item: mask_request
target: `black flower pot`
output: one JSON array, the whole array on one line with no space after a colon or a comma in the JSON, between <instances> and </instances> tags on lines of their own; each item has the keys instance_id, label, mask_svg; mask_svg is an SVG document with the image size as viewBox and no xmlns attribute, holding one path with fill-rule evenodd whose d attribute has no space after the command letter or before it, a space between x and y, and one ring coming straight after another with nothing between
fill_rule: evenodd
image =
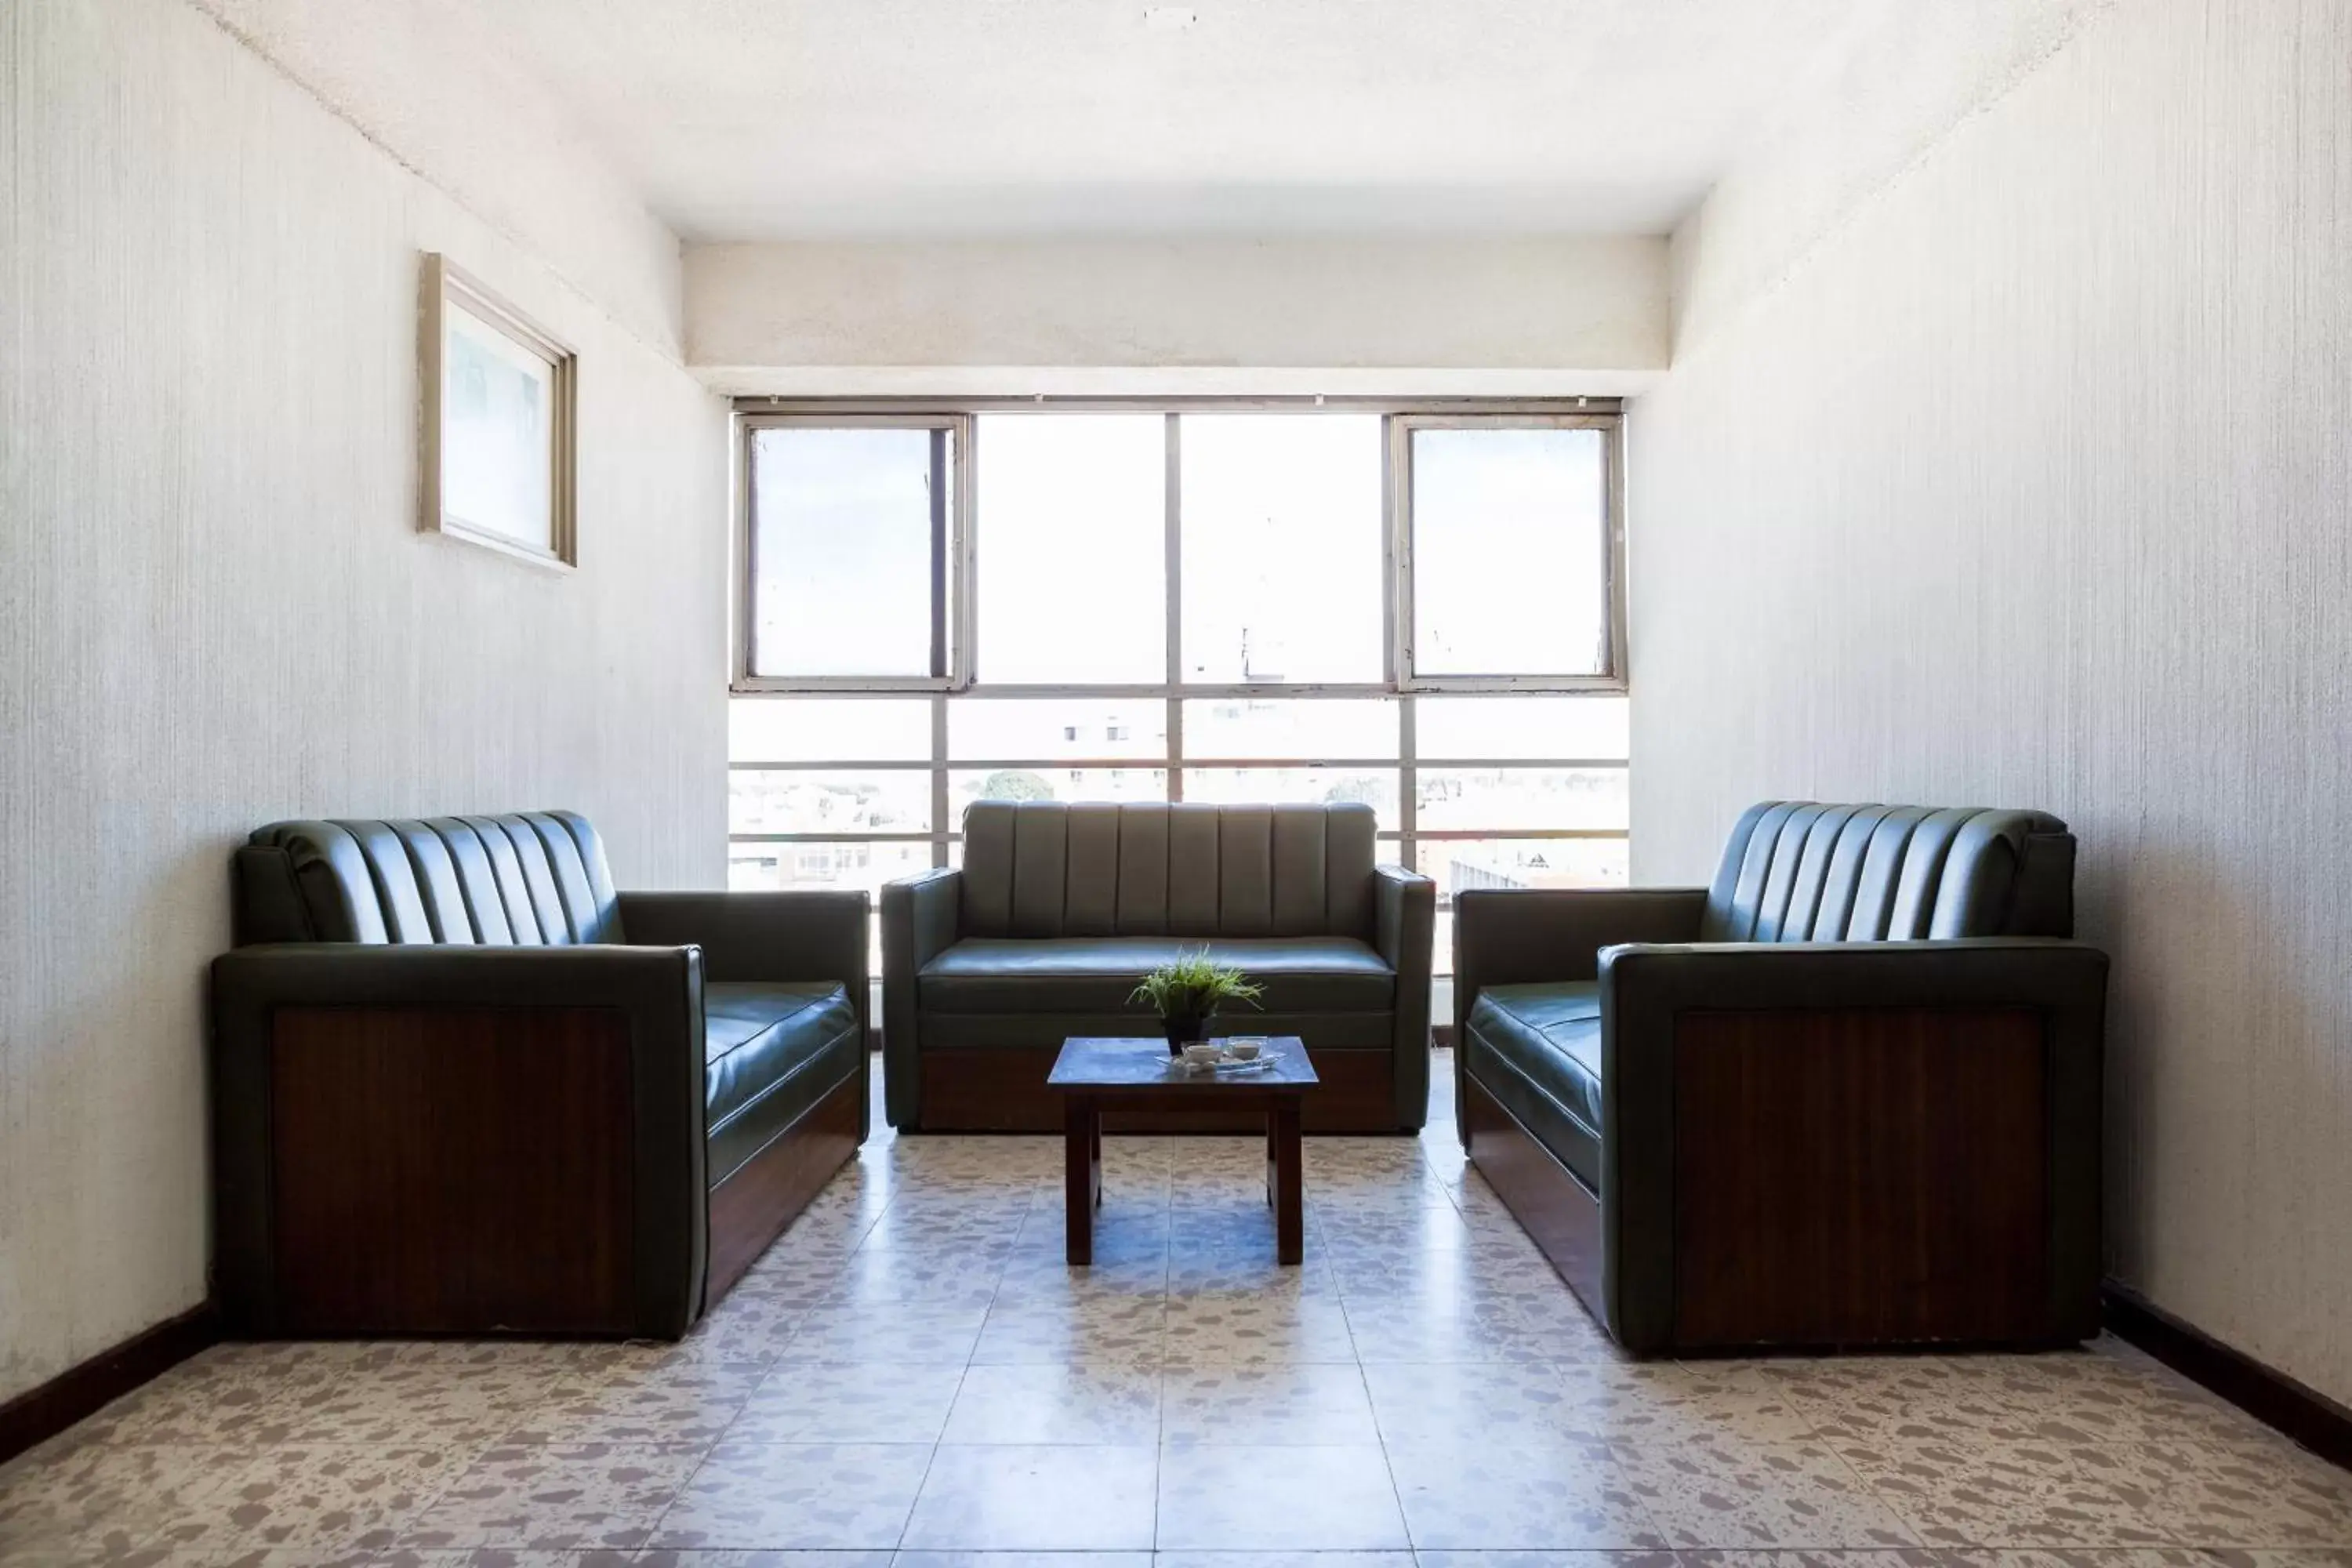
<instances>
[{"instance_id":1,"label":"black flower pot","mask_svg":"<svg viewBox=\"0 0 2352 1568\"><path fill-rule=\"evenodd\" d=\"M1171 1056L1180 1056L1184 1046L1201 1041L1205 1037L1211 1015L1203 1013L1163 1016L1161 1020Z\"/></svg>"}]
</instances>

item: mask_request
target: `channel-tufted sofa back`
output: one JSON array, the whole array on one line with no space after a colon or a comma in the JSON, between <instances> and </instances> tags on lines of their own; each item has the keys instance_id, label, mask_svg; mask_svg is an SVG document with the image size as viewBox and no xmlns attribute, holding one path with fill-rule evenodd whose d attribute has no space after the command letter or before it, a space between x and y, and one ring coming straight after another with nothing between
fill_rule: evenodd
<instances>
[{"instance_id":1,"label":"channel-tufted sofa back","mask_svg":"<svg viewBox=\"0 0 2352 1568\"><path fill-rule=\"evenodd\" d=\"M965 812L961 925L968 936L1027 938L1122 935L1259 937L1320 935L1370 936L1376 827L1371 807L1359 804L1276 805L1138 805L982 801Z\"/></svg>"},{"instance_id":2,"label":"channel-tufted sofa back","mask_svg":"<svg viewBox=\"0 0 2352 1568\"><path fill-rule=\"evenodd\" d=\"M235 856L237 942L326 942L529 945L625 942L604 852L594 828L577 813L562 810L414 820L289 821L257 829Z\"/></svg>"},{"instance_id":3,"label":"channel-tufted sofa back","mask_svg":"<svg viewBox=\"0 0 2352 1568\"><path fill-rule=\"evenodd\" d=\"M2073 935L2072 880L2076 842L2063 822L2042 812L1766 801L1749 808L1734 826L1706 900L1700 942L1815 942L1938 939L2009 935L2064 938Z\"/></svg>"}]
</instances>

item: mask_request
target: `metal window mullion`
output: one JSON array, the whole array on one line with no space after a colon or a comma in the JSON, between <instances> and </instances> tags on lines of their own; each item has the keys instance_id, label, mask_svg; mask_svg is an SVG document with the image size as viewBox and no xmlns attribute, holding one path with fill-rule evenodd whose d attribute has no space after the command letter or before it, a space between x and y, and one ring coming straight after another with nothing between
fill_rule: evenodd
<instances>
[{"instance_id":1,"label":"metal window mullion","mask_svg":"<svg viewBox=\"0 0 2352 1568\"><path fill-rule=\"evenodd\" d=\"M1417 714L1415 699L1409 693L1399 698L1399 813L1402 863L1410 869L1419 870L1417 820Z\"/></svg>"},{"instance_id":2,"label":"metal window mullion","mask_svg":"<svg viewBox=\"0 0 2352 1568\"><path fill-rule=\"evenodd\" d=\"M1165 722L1169 764L1164 774L1166 795L1171 804L1183 802L1183 701L1179 693L1182 683L1181 433L1179 416L1171 411L1164 416L1163 533L1163 574L1164 582L1166 710Z\"/></svg>"},{"instance_id":3,"label":"metal window mullion","mask_svg":"<svg viewBox=\"0 0 2352 1568\"><path fill-rule=\"evenodd\" d=\"M934 694L929 700L932 755L930 779L931 812L930 832L933 868L943 868L949 864L948 820L950 805L949 773L947 765L949 717L946 693Z\"/></svg>"}]
</instances>

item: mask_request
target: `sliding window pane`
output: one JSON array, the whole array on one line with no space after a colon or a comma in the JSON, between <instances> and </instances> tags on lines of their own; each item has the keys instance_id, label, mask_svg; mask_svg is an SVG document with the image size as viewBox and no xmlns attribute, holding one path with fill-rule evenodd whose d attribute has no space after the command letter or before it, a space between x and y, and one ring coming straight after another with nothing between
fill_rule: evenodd
<instances>
[{"instance_id":1,"label":"sliding window pane","mask_svg":"<svg viewBox=\"0 0 2352 1568\"><path fill-rule=\"evenodd\" d=\"M1373 415L1184 415L1180 421L1182 568L1182 669L1190 681L1376 682L1383 679L1382 497L1383 452L1381 418Z\"/></svg>"},{"instance_id":2,"label":"sliding window pane","mask_svg":"<svg viewBox=\"0 0 2352 1568\"><path fill-rule=\"evenodd\" d=\"M1622 839L1542 839L1497 837L1479 840L1423 840L1416 846L1419 868L1435 881L1441 904L1449 908L1458 891L1481 889L1540 889L1621 887L1627 884L1627 842Z\"/></svg>"},{"instance_id":3,"label":"sliding window pane","mask_svg":"<svg viewBox=\"0 0 2352 1568\"><path fill-rule=\"evenodd\" d=\"M1628 700L1615 696L1546 696L1506 694L1489 696L1420 697L1415 700L1417 754L1423 762L1482 759L1622 759L1628 755Z\"/></svg>"},{"instance_id":4,"label":"sliding window pane","mask_svg":"<svg viewBox=\"0 0 2352 1568\"><path fill-rule=\"evenodd\" d=\"M1377 826L1383 831L1398 828L1398 773L1391 769L1293 767L1242 769L1185 769L1185 800L1227 805L1365 803L1375 807Z\"/></svg>"},{"instance_id":5,"label":"sliding window pane","mask_svg":"<svg viewBox=\"0 0 2352 1568\"><path fill-rule=\"evenodd\" d=\"M1002 415L981 416L976 428L977 679L987 683L1159 683L1166 679L1165 530L1165 438L1162 415Z\"/></svg>"},{"instance_id":6,"label":"sliding window pane","mask_svg":"<svg viewBox=\"0 0 2352 1568\"><path fill-rule=\"evenodd\" d=\"M1399 754L1400 734L1397 703L1388 699L1286 700L1234 698L1190 700L1184 705L1184 746L1187 756L1212 759L1393 759Z\"/></svg>"},{"instance_id":7,"label":"sliding window pane","mask_svg":"<svg viewBox=\"0 0 2352 1568\"><path fill-rule=\"evenodd\" d=\"M1607 673L1605 437L1599 430L1540 428L1418 428L1412 433L1412 669L1421 676L1591 676Z\"/></svg>"},{"instance_id":8,"label":"sliding window pane","mask_svg":"<svg viewBox=\"0 0 2352 1568\"><path fill-rule=\"evenodd\" d=\"M1138 767L1113 769L1003 769L958 771L950 775L950 796L956 829L961 832L962 810L976 800L1146 803L1166 801L1168 793L1165 769Z\"/></svg>"},{"instance_id":9,"label":"sliding window pane","mask_svg":"<svg viewBox=\"0 0 2352 1568\"><path fill-rule=\"evenodd\" d=\"M929 698L919 697L877 700L814 698L736 698L730 702L730 761L738 763L926 760L930 753Z\"/></svg>"},{"instance_id":10,"label":"sliding window pane","mask_svg":"<svg viewBox=\"0 0 2352 1568\"><path fill-rule=\"evenodd\" d=\"M752 491L751 674L765 678L925 678L946 674L942 585L935 572L935 552L944 550L952 433L931 428L772 426L752 431Z\"/></svg>"},{"instance_id":11,"label":"sliding window pane","mask_svg":"<svg viewBox=\"0 0 2352 1568\"><path fill-rule=\"evenodd\" d=\"M925 833L930 830L930 784L927 769L866 772L732 770L730 774L730 834L875 834Z\"/></svg>"},{"instance_id":12,"label":"sliding window pane","mask_svg":"<svg viewBox=\"0 0 2352 1568\"><path fill-rule=\"evenodd\" d=\"M1423 767L1417 773L1416 828L1428 831L1558 829L1625 829L1628 820L1627 773L1623 768L1583 770L1528 767L1452 769Z\"/></svg>"},{"instance_id":13,"label":"sliding window pane","mask_svg":"<svg viewBox=\"0 0 2352 1568\"><path fill-rule=\"evenodd\" d=\"M959 762L1096 760L1118 758L1161 760L1167 756L1167 704L1161 700L1078 699L976 699L951 700L949 707L950 759Z\"/></svg>"}]
</instances>

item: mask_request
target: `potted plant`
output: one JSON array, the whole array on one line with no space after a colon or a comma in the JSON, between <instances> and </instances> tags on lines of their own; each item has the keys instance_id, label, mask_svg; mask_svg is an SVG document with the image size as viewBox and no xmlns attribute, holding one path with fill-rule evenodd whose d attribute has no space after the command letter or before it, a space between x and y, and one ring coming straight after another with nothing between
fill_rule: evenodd
<instances>
[{"instance_id":1,"label":"potted plant","mask_svg":"<svg viewBox=\"0 0 2352 1568\"><path fill-rule=\"evenodd\" d=\"M1180 950L1175 960L1147 973L1130 995L1129 1002L1148 1002L1160 1016L1171 1057L1180 1054L1183 1046L1204 1038L1208 1021L1224 1002L1240 1002L1257 1006L1263 987L1250 982L1237 967L1214 963L1205 949L1188 955Z\"/></svg>"}]
</instances>

